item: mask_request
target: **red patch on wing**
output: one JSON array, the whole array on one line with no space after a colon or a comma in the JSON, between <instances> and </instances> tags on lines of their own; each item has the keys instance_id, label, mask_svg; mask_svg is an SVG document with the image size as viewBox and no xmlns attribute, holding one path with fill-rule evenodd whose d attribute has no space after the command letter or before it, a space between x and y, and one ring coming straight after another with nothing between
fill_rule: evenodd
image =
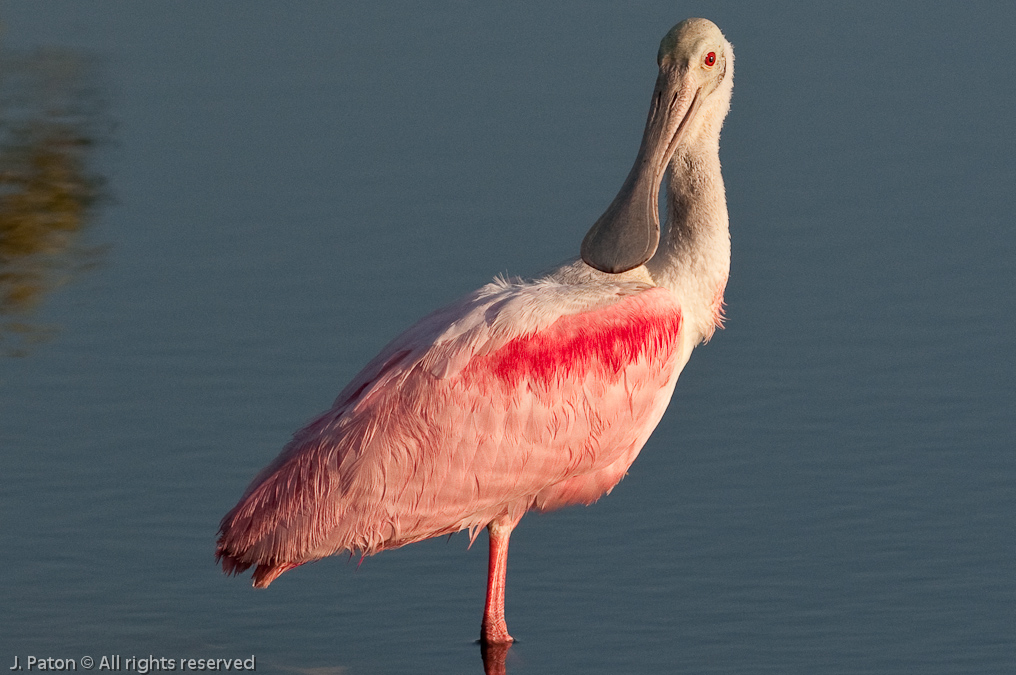
<instances>
[{"instance_id":1,"label":"red patch on wing","mask_svg":"<svg viewBox=\"0 0 1016 675\"><path fill-rule=\"evenodd\" d=\"M670 355L676 346L682 322L680 311L667 291L660 289L641 293L599 310L561 317L546 329L511 341L492 354L475 360L470 367L475 375L484 371L513 386L524 380L548 384L557 379L575 372L587 372L594 370L610 378L619 375L625 367L641 358L652 360Z\"/></svg>"}]
</instances>

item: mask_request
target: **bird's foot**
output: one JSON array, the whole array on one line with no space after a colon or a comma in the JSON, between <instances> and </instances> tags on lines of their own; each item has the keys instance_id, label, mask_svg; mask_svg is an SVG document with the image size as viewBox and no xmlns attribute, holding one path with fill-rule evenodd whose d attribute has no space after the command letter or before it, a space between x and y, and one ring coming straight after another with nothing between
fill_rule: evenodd
<instances>
[{"instance_id":1,"label":"bird's foot","mask_svg":"<svg viewBox=\"0 0 1016 675\"><path fill-rule=\"evenodd\" d=\"M502 618L500 621L484 622L481 627L481 632L480 643L483 645L509 645L513 643L514 639L508 632L505 621Z\"/></svg>"}]
</instances>

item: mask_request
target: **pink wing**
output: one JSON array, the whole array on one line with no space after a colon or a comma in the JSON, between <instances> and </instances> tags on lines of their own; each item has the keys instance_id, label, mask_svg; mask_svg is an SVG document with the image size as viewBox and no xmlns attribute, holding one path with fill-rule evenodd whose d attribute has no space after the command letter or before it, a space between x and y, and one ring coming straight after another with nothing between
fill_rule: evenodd
<instances>
[{"instance_id":1,"label":"pink wing","mask_svg":"<svg viewBox=\"0 0 1016 675\"><path fill-rule=\"evenodd\" d=\"M226 572L238 573L256 564L255 585L263 586L291 567L344 550L371 553L467 528L474 532L501 515L517 519L529 508L546 510L574 503L590 503L609 491L623 476L663 414L676 381L680 354L681 313L672 294L664 289L622 282L580 287L544 280L531 283L495 282L419 322L385 348L340 394L332 409L310 422L252 483L238 505L222 520L217 553Z\"/></svg>"}]
</instances>

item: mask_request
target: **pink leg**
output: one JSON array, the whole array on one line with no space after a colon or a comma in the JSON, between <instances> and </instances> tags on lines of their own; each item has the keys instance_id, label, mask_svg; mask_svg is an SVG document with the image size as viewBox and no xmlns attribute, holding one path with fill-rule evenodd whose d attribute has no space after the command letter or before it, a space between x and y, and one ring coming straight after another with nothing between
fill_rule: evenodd
<instances>
[{"instance_id":1,"label":"pink leg","mask_svg":"<svg viewBox=\"0 0 1016 675\"><path fill-rule=\"evenodd\" d=\"M505 584L509 538L515 524L507 520L488 523L489 545L488 585L483 621L481 627L481 642L485 644L507 644L515 641L508 633L504 612L504 604Z\"/></svg>"}]
</instances>

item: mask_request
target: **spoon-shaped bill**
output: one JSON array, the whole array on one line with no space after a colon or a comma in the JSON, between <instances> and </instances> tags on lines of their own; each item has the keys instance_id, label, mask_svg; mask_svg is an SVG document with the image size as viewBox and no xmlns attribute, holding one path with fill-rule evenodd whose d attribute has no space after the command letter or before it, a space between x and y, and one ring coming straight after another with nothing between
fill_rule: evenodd
<instances>
[{"instance_id":1,"label":"spoon-shaped bill","mask_svg":"<svg viewBox=\"0 0 1016 675\"><path fill-rule=\"evenodd\" d=\"M652 105L638 156L619 193L584 237L581 247L581 257L589 265L604 272L621 273L642 265L655 254L660 238L658 195L663 175L684 130L698 109L699 92L692 78L676 70L661 70L654 92Z\"/></svg>"}]
</instances>

